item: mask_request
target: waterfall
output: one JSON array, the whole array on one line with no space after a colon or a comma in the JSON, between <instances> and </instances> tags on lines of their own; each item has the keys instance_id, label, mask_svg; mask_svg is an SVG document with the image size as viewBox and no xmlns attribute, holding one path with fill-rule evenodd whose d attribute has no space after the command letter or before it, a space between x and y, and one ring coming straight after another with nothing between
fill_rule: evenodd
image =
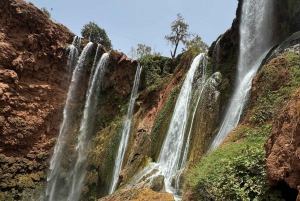
<instances>
[{"instance_id":1,"label":"waterfall","mask_svg":"<svg viewBox=\"0 0 300 201\"><path fill-rule=\"evenodd\" d=\"M161 175L165 177L164 181L166 190L174 195L175 200L180 200L180 196L175 192L179 189L174 189L171 184L173 179L177 180L176 179L186 164L188 153L189 147L188 149L189 144L188 141L184 145L185 134L187 129L187 125L189 116L189 112L191 109L191 100L193 95L198 93L197 102L199 102L202 92L203 87L205 86L206 70L207 59L205 54L201 53L194 60L188 72L176 102L172 118L164 141L161 150L157 163L150 162L142 171L136 174L128 184L128 186L133 186L140 182L142 177L145 182L151 183L156 176ZM196 81L195 77L196 71L200 71L201 78ZM195 115L196 107L193 111L193 118ZM196 83L197 87L193 87Z\"/></svg>"},{"instance_id":2,"label":"waterfall","mask_svg":"<svg viewBox=\"0 0 300 201\"><path fill-rule=\"evenodd\" d=\"M101 58L90 80L86 96L86 100L82 119L81 120L80 128L78 138L78 142L76 148L77 153L77 157L76 162L71 171L68 179L70 188L67 200L70 201L75 201L79 200L81 193L86 173L86 159L88 155L89 144L91 136L91 132L94 126L95 115L96 107L97 109L98 98L102 81L104 72L109 59L108 53L104 53Z\"/></svg>"},{"instance_id":3,"label":"waterfall","mask_svg":"<svg viewBox=\"0 0 300 201\"><path fill-rule=\"evenodd\" d=\"M57 180L59 176L63 151L65 146L66 134L70 128L70 123L72 116L72 104L77 101L76 98L76 91L80 83L80 79L82 75L83 71L83 67L85 63L86 59L89 55L91 51L93 43L88 43L82 52L80 56L77 64L72 74L72 78L69 87L65 106L63 112L63 118L58 137L57 141L55 145L53 154L50 161L50 170L47 177L46 199L50 201L57 201L56 195L57 187ZM69 59L77 59L76 57L70 56ZM68 63L73 63L73 61L69 61ZM75 45L73 43L74 47L75 49Z\"/></svg>"},{"instance_id":4,"label":"waterfall","mask_svg":"<svg viewBox=\"0 0 300 201\"><path fill-rule=\"evenodd\" d=\"M78 59L79 51L78 51L81 41L80 43L81 39L77 36L75 36L73 41L71 45L69 47L68 45L67 51L69 51L68 59L67 64L68 70L70 75L72 75L72 73L74 69L72 69L76 66Z\"/></svg>"},{"instance_id":5,"label":"waterfall","mask_svg":"<svg viewBox=\"0 0 300 201\"><path fill-rule=\"evenodd\" d=\"M198 87L198 91L199 93L196 101L196 105L194 108L192 115L192 117L189 129L188 128L188 133L186 143L182 157L182 159L179 166L178 174L176 175L175 182L175 188L178 189L180 188L180 177L182 173L186 166L188 158L189 148L190 134L191 136L192 127L197 109L198 107L198 105L202 96L203 89L204 89L207 84L206 79L206 74L207 60L205 57L202 61L201 70L202 70L202 74L200 86Z\"/></svg>"},{"instance_id":6,"label":"waterfall","mask_svg":"<svg viewBox=\"0 0 300 201\"><path fill-rule=\"evenodd\" d=\"M134 106L138 89L142 67L138 66L136 71L134 83L131 94L131 96L127 112L126 118L124 122L121 138L118 150L117 156L115 160L115 164L113 174L111 185L109 190L109 194L111 194L116 190L119 176L122 167L123 161L127 146L128 143L131 126L133 113Z\"/></svg>"},{"instance_id":7,"label":"waterfall","mask_svg":"<svg viewBox=\"0 0 300 201\"><path fill-rule=\"evenodd\" d=\"M197 99L196 106L194 109L192 117L191 125L189 129L187 140L187 141L184 152L182 161L180 167L181 170L184 170L186 166L188 160L189 144L194 121L197 109L199 104L201 104L201 100L204 98L208 98L206 97L201 96L206 94L205 93L203 94L204 91L209 90L211 94L212 92L212 88L215 92L216 91L215 87L219 84L221 75L219 72L216 72L207 79L207 82L204 78L203 83L203 85Z\"/></svg>"},{"instance_id":8,"label":"waterfall","mask_svg":"<svg viewBox=\"0 0 300 201\"><path fill-rule=\"evenodd\" d=\"M212 144L211 145L210 150L214 150L226 137L228 133L238 125L242 113L246 102L247 102L252 83L252 79L256 74L262 60L272 45L271 39L272 37L272 16L273 2L270 0L261 1L243 0L240 30L240 47L237 76L236 83L236 87L222 123L219 131Z\"/></svg>"},{"instance_id":9,"label":"waterfall","mask_svg":"<svg viewBox=\"0 0 300 201\"><path fill-rule=\"evenodd\" d=\"M212 57L213 61L212 59L213 72L217 71L218 69L219 56L220 52L220 41L222 38L222 36L220 36L217 40L217 41L214 47Z\"/></svg>"},{"instance_id":10,"label":"waterfall","mask_svg":"<svg viewBox=\"0 0 300 201\"><path fill-rule=\"evenodd\" d=\"M159 169L160 174L164 175L165 179L165 184L167 192L172 192L171 181L173 177L176 174L180 167L180 160L181 154L185 148L183 143L186 126L189 114L191 98L192 90L192 85L194 78L195 72L199 66L200 62L206 59L206 55L202 53L197 56L194 60L188 72L176 102L173 114L162 148L158 159Z\"/></svg>"}]
</instances>

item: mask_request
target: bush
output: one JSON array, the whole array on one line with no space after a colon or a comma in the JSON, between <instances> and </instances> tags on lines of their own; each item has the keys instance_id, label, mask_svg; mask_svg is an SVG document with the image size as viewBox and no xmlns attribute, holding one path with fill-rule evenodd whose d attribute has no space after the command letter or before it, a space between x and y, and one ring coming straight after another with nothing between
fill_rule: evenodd
<instances>
[{"instance_id":1,"label":"bush","mask_svg":"<svg viewBox=\"0 0 300 201\"><path fill-rule=\"evenodd\" d=\"M266 178L265 162L266 162L263 144L269 134L271 127L267 125L255 130L243 129L244 133L242 136L248 137L242 143L231 143L209 154L208 156L204 157L200 164L189 173L188 180L196 195L199 200L225 200L270 200L280 200L280 192L272 190L266 181L265 176Z\"/></svg>"},{"instance_id":2,"label":"bush","mask_svg":"<svg viewBox=\"0 0 300 201\"><path fill-rule=\"evenodd\" d=\"M41 11L49 18L51 17L51 15L49 11L48 12L47 8L43 7L42 9L41 7Z\"/></svg>"}]
</instances>

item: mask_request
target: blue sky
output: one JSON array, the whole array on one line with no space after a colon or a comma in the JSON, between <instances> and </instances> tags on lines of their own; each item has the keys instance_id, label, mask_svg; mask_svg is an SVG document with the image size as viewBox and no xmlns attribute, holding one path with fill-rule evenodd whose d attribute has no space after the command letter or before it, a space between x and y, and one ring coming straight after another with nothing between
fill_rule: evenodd
<instances>
[{"instance_id":1,"label":"blue sky","mask_svg":"<svg viewBox=\"0 0 300 201\"><path fill-rule=\"evenodd\" d=\"M201 36L203 41L209 45L221 34L231 27L232 22L235 17L238 0L146 0L84 0L30 0L37 8L45 7L50 11L52 18L63 24L71 30L75 34L81 36L80 31L84 24L93 21L106 30L107 34L111 41L114 49L121 51L128 55L132 46L136 48L139 43L151 46L152 50L162 53L162 55L170 57L170 52L173 48L164 38L164 36L170 34L170 25L177 17L177 13L181 13L185 22L189 24L189 30ZM176 52L180 54L182 46L181 45Z\"/></svg>"}]
</instances>

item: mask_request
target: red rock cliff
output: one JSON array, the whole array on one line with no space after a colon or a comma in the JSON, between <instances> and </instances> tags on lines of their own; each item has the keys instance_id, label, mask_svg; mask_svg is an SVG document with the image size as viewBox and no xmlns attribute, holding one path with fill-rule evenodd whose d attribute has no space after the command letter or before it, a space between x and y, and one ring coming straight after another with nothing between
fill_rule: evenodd
<instances>
[{"instance_id":1,"label":"red rock cliff","mask_svg":"<svg viewBox=\"0 0 300 201\"><path fill-rule=\"evenodd\" d=\"M45 165L42 158L46 157L48 152L53 147L53 137L57 135L60 124L64 102L66 97L67 85L64 79L67 74L65 49L66 45L71 43L74 35L65 27L59 23L55 23L50 19L40 10L33 5L21 0L1 0L0 3L0 140L0 185L1 191L7 191L10 189L20 189L28 187L34 181L38 181L45 176ZM38 174L33 174L39 171L42 171ZM25 178L25 175L31 175ZM2 195L0 191L0 200Z\"/></svg>"}]
</instances>

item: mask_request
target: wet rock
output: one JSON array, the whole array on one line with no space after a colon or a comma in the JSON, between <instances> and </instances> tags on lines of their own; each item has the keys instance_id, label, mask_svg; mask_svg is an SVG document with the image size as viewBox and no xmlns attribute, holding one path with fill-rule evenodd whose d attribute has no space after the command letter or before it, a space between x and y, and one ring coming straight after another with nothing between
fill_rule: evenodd
<instances>
[{"instance_id":1,"label":"wet rock","mask_svg":"<svg viewBox=\"0 0 300 201\"><path fill-rule=\"evenodd\" d=\"M280 44L272 48L263 60L261 64L261 67L280 55L285 52L290 51L294 52L299 55L300 51L300 32L296 32L287 38Z\"/></svg>"},{"instance_id":2,"label":"wet rock","mask_svg":"<svg viewBox=\"0 0 300 201\"><path fill-rule=\"evenodd\" d=\"M150 189L152 189L154 191L159 192L163 190L164 188L164 177L163 175L159 175L154 178L153 179L151 185L150 184Z\"/></svg>"}]
</instances>

